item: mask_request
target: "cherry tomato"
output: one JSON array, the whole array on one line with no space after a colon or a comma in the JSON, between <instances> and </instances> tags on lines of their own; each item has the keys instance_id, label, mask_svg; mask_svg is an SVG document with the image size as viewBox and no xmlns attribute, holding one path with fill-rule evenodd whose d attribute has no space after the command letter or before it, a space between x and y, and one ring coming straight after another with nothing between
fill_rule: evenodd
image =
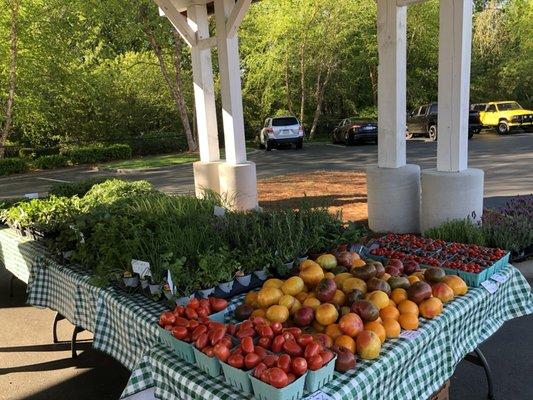
<instances>
[{"instance_id":1,"label":"cherry tomato","mask_svg":"<svg viewBox=\"0 0 533 400\"><path fill-rule=\"evenodd\" d=\"M262 371L259 379L264 382L270 384L270 369L265 369L267 370Z\"/></svg>"},{"instance_id":2,"label":"cherry tomato","mask_svg":"<svg viewBox=\"0 0 533 400\"><path fill-rule=\"evenodd\" d=\"M325 365L331 361L334 357L333 353L330 351L323 351L319 353L323 361L324 365Z\"/></svg>"},{"instance_id":3,"label":"cherry tomato","mask_svg":"<svg viewBox=\"0 0 533 400\"><path fill-rule=\"evenodd\" d=\"M277 362L277 366L287 373L290 372L291 366L291 357L287 354L282 354L284 355L280 355Z\"/></svg>"},{"instance_id":4,"label":"cherry tomato","mask_svg":"<svg viewBox=\"0 0 533 400\"><path fill-rule=\"evenodd\" d=\"M195 346L200 350L207 346L209 339L207 334L205 333L201 333L203 334L199 335L195 342Z\"/></svg>"},{"instance_id":5,"label":"cherry tomato","mask_svg":"<svg viewBox=\"0 0 533 400\"><path fill-rule=\"evenodd\" d=\"M258 332L261 337L267 337L272 338L274 337L274 333L271 327L267 325L263 325L263 327L262 325L259 332Z\"/></svg>"},{"instance_id":6,"label":"cherry tomato","mask_svg":"<svg viewBox=\"0 0 533 400\"><path fill-rule=\"evenodd\" d=\"M287 374L288 380L288 384L289 384L293 383L296 379L296 377L293 373L289 373Z\"/></svg>"},{"instance_id":7,"label":"cherry tomato","mask_svg":"<svg viewBox=\"0 0 533 400\"><path fill-rule=\"evenodd\" d=\"M159 320L159 325L165 327L163 326L170 325L174 325L176 319L176 315L172 312L171 311L167 311L167 312L162 313Z\"/></svg>"},{"instance_id":8,"label":"cherry tomato","mask_svg":"<svg viewBox=\"0 0 533 400\"><path fill-rule=\"evenodd\" d=\"M183 316L185 311L185 307L183 306L176 306L173 312L174 312L175 316Z\"/></svg>"},{"instance_id":9,"label":"cherry tomato","mask_svg":"<svg viewBox=\"0 0 533 400\"><path fill-rule=\"evenodd\" d=\"M261 358L258 354L254 353L247 353L244 359L244 363L247 370L254 368L261 362Z\"/></svg>"},{"instance_id":10,"label":"cherry tomato","mask_svg":"<svg viewBox=\"0 0 533 400\"><path fill-rule=\"evenodd\" d=\"M187 319L182 317L176 317L175 320L174 325L188 327L189 322L191 322Z\"/></svg>"},{"instance_id":11,"label":"cherry tomato","mask_svg":"<svg viewBox=\"0 0 533 400\"><path fill-rule=\"evenodd\" d=\"M322 357L318 354L313 356L309 359L307 359L308 367L309 370L315 371L319 369L323 366L324 363Z\"/></svg>"},{"instance_id":12,"label":"cherry tomato","mask_svg":"<svg viewBox=\"0 0 533 400\"><path fill-rule=\"evenodd\" d=\"M219 343L224 345L229 348L233 347L233 342L230 336L226 335L220 340L220 342Z\"/></svg>"},{"instance_id":13,"label":"cherry tomato","mask_svg":"<svg viewBox=\"0 0 533 400\"><path fill-rule=\"evenodd\" d=\"M255 367L255 368L253 372L253 376L257 379L261 379L261 374L269 368L262 362Z\"/></svg>"},{"instance_id":14,"label":"cherry tomato","mask_svg":"<svg viewBox=\"0 0 533 400\"><path fill-rule=\"evenodd\" d=\"M209 310L205 307L200 307L196 310L199 318L204 317L206 317L211 314L210 313Z\"/></svg>"},{"instance_id":15,"label":"cherry tomato","mask_svg":"<svg viewBox=\"0 0 533 400\"><path fill-rule=\"evenodd\" d=\"M173 328L171 332L172 336L176 338L181 340L187 337L188 333L187 328L186 328L182 326L177 326Z\"/></svg>"},{"instance_id":16,"label":"cherry tomato","mask_svg":"<svg viewBox=\"0 0 533 400\"><path fill-rule=\"evenodd\" d=\"M250 318L250 319L255 326L262 325L267 325L267 324L266 320L262 317L258 316Z\"/></svg>"},{"instance_id":17,"label":"cherry tomato","mask_svg":"<svg viewBox=\"0 0 533 400\"><path fill-rule=\"evenodd\" d=\"M213 348L213 352L216 358L217 357L221 362L226 362L230 354L229 348L225 346L225 345L221 343L217 343Z\"/></svg>"},{"instance_id":18,"label":"cherry tomato","mask_svg":"<svg viewBox=\"0 0 533 400\"><path fill-rule=\"evenodd\" d=\"M287 331L282 332L282 336L284 337L285 341L295 341L295 338L292 332L285 330Z\"/></svg>"},{"instance_id":19,"label":"cherry tomato","mask_svg":"<svg viewBox=\"0 0 533 400\"><path fill-rule=\"evenodd\" d=\"M266 349L270 349L272 343L272 339L269 337L260 337L258 341L258 345L263 347Z\"/></svg>"},{"instance_id":20,"label":"cherry tomato","mask_svg":"<svg viewBox=\"0 0 533 400\"><path fill-rule=\"evenodd\" d=\"M211 330L210 330L208 335L212 346L218 343L223 338L226 333L226 331L225 327L220 327L222 328L218 328Z\"/></svg>"},{"instance_id":21,"label":"cherry tomato","mask_svg":"<svg viewBox=\"0 0 533 400\"><path fill-rule=\"evenodd\" d=\"M301 356L303 355L303 351L302 347L298 345L295 341L290 340L285 342L283 345L283 350L288 354L292 356Z\"/></svg>"},{"instance_id":22,"label":"cherry tomato","mask_svg":"<svg viewBox=\"0 0 533 400\"><path fill-rule=\"evenodd\" d=\"M300 376L304 374L307 370L308 367L306 359L302 357L297 357L292 360L291 365L291 370L296 376Z\"/></svg>"},{"instance_id":23,"label":"cherry tomato","mask_svg":"<svg viewBox=\"0 0 533 400\"><path fill-rule=\"evenodd\" d=\"M240 369L242 369L244 366L244 358L242 355L238 354L231 354L227 359L227 363L233 367Z\"/></svg>"},{"instance_id":24,"label":"cherry tomato","mask_svg":"<svg viewBox=\"0 0 533 400\"><path fill-rule=\"evenodd\" d=\"M253 341L251 337L243 337L241 341L241 347L243 351L246 354L255 352L254 351L254 345Z\"/></svg>"},{"instance_id":25,"label":"cherry tomato","mask_svg":"<svg viewBox=\"0 0 533 400\"><path fill-rule=\"evenodd\" d=\"M282 388L288 385L289 380L287 375L282 369L277 367L272 367L268 373L269 377L269 383L276 388Z\"/></svg>"},{"instance_id":26,"label":"cherry tomato","mask_svg":"<svg viewBox=\"0 0 533 400\"><path fill-rule=\"evenodd\" d=\"M283 329L283 327L281 323L279 322L272 322L270 325L271 328L274 334L277 335L281 333Z\"/></svg>"},{"instance_id":27,"label":"cherry tomato","mask_svg":"<svg viewBox=\"0 0 533 400\"><path fill-rule=\"evenodd\" d=\"M210 297L209 300L212 309L214 313L218 312L226 308L228 304L227 300L223 299L216 298L214 297Z\"/></svg>"},{"instance_id":28,"label":"cherry tomato","mask_svg":"<svg viewBox=\"0 0 533 400\"><path fill-rule=\"evenodd\" d=\"M207 332L207 326L203 325L200 325L194 329L191 335L192 340L195 341L196 341L201 334L203 334Z\"/></svg>"},{"instance_id":29,"label":"cherry tomato","mask_svg":"<svg viewBox=\"0 0 533 400\"><path fill-rule=\"evenodd\" d=\"M304 348L310 343L312 343L314 340L313 336L309 334L301 334L296 340L298 344Z\"/></svg>"},{"instance_id":30,"label":"cherry tomato","mask_svg":"<svg viewBox=\"0 0 533 400\"><path fill-rule=\"evenodd\" d=\"M236 333L236 337L240 339L242 339L246 337L253 337L255 333L253 329L254 328L247 328L245 329L241 329Z\"/></svg>"},{"instance_id":31,"label":"cherry tomato","mask_svg":"<svg viewBox=\"0 0 533 400\"><path fill-rule=\"evenodd\" d=\"M187 326L188 329L192 331L201 324L196 320L189 320Z\"/></svg>"},{"instance_id":32,"label":"cherry tomato","mask_svg":"<svg viewBox=\"0 0 533 400\"><path fill-rule=\"evenodd\" d=\"M234 324L228 324L227 326L227 330L228 334L233 335L235 335L237 328L238 327Z\"/></svg>"},{"instance_id":33,"label":"cherry tomato","mask_svg":"<svg viewBox=\"0 0 533 400\"><path fill-rule=\"evenodd\" d=\"M279 357L276 355L269 354L264 357L262 361L270 368L276 365Z\"/></svg>"},{"instance_id":34,"label":"cherry tomato","mask_svg":"<svg viewBox=\"0 0 533 400\"><path fill-rule=\"evenodd\" d=\"M208 356L209 357L213 357L214 355L214 348L211 346L207 346L202 349L202 352Z\"/></svg>"},{"instance_id":35,"label":"cherry tomato","mask_svg":"<svg viewBox=\"0 0 533 400\"><path fill-rule=\"evenodd\" d=\"M271 350L276 353L282 352L281 351L285 342L285 338L281 335L277 335L279 336L274 337L273 342L272 340Z\"/></svg>"},{"instance_id":36,"label":"cherry tomato","mask_svg":"<svg viewBox=\"0 0 533 400\"><path fill-rule=\"evenodd\" d=\"M309 344L305 347L304 354L304 356L308 361L313 357L319 354L321 348L319 344L314 342Z\"/></svg>"},{"instance_id":37,"label":"cherry tomato","mask_svg":"<svg viewBox=\"0 0 533 400\"><path fill-rule=\"evenodd\" d=\"M295 338L299 337L302 333L302 330L300 328L296 327L289 327L291 328L286 328L285 331L291 332Z\"/></svg>"},{"instance_id":38,"label":"cherry tomato","mask_svg":"<svg viewBox=\"0 0 533 400\"><path fill-rule=\"evenodd\" d=\"M261 360L267 355L268 355L268 353L266 349L260 345L256 345L255 348L255 353L260 356Z\"/></svg>"}]
</instances>

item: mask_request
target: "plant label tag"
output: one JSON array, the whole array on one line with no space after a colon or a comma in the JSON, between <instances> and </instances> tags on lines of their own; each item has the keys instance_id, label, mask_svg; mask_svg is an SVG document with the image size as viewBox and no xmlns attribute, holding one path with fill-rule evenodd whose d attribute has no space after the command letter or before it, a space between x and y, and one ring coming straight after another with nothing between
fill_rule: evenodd
<instances>
[{"instance_id":1,"label":"plant label tag","mask_svg":"<svg viewBox=\"0 0 533 400\"><path fill-rule=\"evenodd\" d=\"M133 272L139 274L141 278L143 278L147 276L151 276L150 266L149 262L142 261L138 260L132 260L131 264Z\"/></svg>"},{"instance_id":2,"label":"plant label tag","mask_svg":"<svg viewBox=\"0 0 533 400\"><path fill-rule=\"evenodd\" d=\"M490 280L487 280L481 283L481 285L491 294L495 293L498 289L499 288L498 284Z\"/></svg>"},{"instance_id":3,"label":"plant label tag","mask_svg":"<svg viewBox=\"0 0 533 400\"><path fill-rule=\"evenodd\" d=\"M39 193L28 193L23 196L29 199L35 199L39 198Z\"/></svg>"},{"instance_id":4,"label":"plant label tag","mask_svg":"<svg viewBox=\"0 0 533 400\"><path fill-rule=\"evenodd\" d=\"M224 216L226 211L225 208L218 206L215 205L214 208L214 216L220 217Z\"/></svg>"},{"instance_id":5,"label":"plant label tag","mask_svg":"<svg viewBox=\"0 0 533 400\"><path fill-rule=\"evenodd\" d=\"M174 285L172 279L171 272L169 269L167 272L167 283L172 294L174 294Z\"/></svg>"},{"instance_id":6,"label":"plant label tag","mask_svg":"<svg viewBox=\"0 0 533 400\"><path fill-rule=\"evenodd\" d=\"M321 391L322 390L318 390L304 399L306 400L333 400L333 398L327 394Z\"/></svg>"},{"instance_id":7,"label":"plant label tag","mask_svg":"<svg viewBox=\"0 0 533 400\"><path fill-rule=\"evenodd\" d=\"M499 283L505 283L509 278L509 277L504 275L500 273L497 273L493 275L489 278Z\"/></svg>"},{"instance_id":8,"label":"plant label tag","mask_svg":"<svg viewBox=\"0 0 533 400\"><path fill-rule=\"evenodd\" d=\"M421 333L417 330L403 330L399 336L401 338L403 338L409 340L413 340L417 338L420 334Z\"/></svg>"}]
</instances>

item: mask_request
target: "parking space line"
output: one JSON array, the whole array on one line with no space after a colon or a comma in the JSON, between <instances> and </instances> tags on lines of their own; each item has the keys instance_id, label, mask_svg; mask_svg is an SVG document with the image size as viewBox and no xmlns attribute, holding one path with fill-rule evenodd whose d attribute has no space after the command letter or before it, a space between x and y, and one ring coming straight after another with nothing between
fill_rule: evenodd
<instances>
[{"instance_id":1,"label":"parking space line","mask_svg":"<svg viewBox=\"0 0 533 400\"><path fill-rule=\"evenodd\" d=\"M49 178L37 177L36 179L44 180L49 181L64 183L70 183L70 181L58 179Z\"/></svg>"}]
</instances>

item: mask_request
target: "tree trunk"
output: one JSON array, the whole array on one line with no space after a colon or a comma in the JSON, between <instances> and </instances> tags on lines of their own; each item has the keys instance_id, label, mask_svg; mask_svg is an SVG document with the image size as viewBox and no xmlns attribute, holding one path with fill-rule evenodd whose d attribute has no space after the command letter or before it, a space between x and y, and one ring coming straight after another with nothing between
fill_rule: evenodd
<instances>
[{"instance_id":1,"label":"tree trunk","mask_svg":"<svg viewBox=\"0 0 533 400\"><path fill-rule=\"evenodd\" d=\"M189 151L198 151L198 145L191 129L187 107L183 94L183 82L181 72L181 58L182 40L175 28L172 28L173 38L173 49L174 57L173 55L175 74L175 84L176 100L182 121L188 144Z\"/></svg>"},{"instance_id":2,"label":"tree trunk","mask_svg":"<svg viewBox=\"0 0 533 400\"><path fill-rule=\"evenodd\" d=\"M287 100L287 104L288 110L292 115L293 113L292 101L291 97L290 90L289 67L289 59L288 55L286 55L285 60L285 88Z\"/></svg>"},{"instance_id":3,"label":"tree trunk","mask_svg":"<svg viewBox=\"0 0 533 400\"><path fill-rule=\"evenodd\" d=\"M150 25L146 14L141 12L141 16L143 24L143 29L148 38L149 42L155 53L158 60L162 75L169 89L169 91L182 122L184 132L187 140L188 150L192 152L199 150L191 131L190 124L184 99L182 92L181 72L179 68L176 68L176 74L175 79L172 78L164 58L162 49L156 38L154 33ZM174 64L179 63L181 53L176 60L176 39L174 39Z\"/></svg>"},{"instance_id":4,"label":"tree trunk","mask_svg":"<svg viewBox=\"0 0 533 400\"><path fill-rule=\"evenodd\" d=\"M304 127L305 107L305 98L306 100L305 93L305 44L302 44L301 48L300 61L300 88L301 92L300 107L300 124Z\"/></svg>"},{"instance_id":5,"label":"tree trunk","mask_svg":"<svg viewBox=\"0 0 533 400\"><path fill-rule=\"evenodd\" d=\"M19 12L19 0L13 0L10 2L11 8L11 31L10 38L11 42L10 55L9 78L8 85L8 93L4 125L0 135L0 159L4 158L5 154L5 145L11 133L12 127L14 100L16 88L17 70L17 24Z\"/></svg>"},{"instance_id":6,"label":"tree trunk","mask_svg":"<svg viewBox=\"0 0 533 400\"><path fill-rule=\"evenodd\" d=\"M377 107L377 100L378 102L377 93L377 84L375 66L369 66L369 72L371 84L372 97L373 105Z\"/></svg>"},{"instance_id":7,"label":"tree trunk","mask_svg":"<svg viewBox=\"0 0 533 400\"><path fill-rule=\"evenodd\" d=\"M316 92L316 106L315 110L311 129L310 134L311 139L315 137L317 125L320 117L322 113L322 105L326 88L332 73L335 66L331 65L327 67L326 76L322 81L322 73L320 71L317 79Z\"/></svg>"}]
</instances>

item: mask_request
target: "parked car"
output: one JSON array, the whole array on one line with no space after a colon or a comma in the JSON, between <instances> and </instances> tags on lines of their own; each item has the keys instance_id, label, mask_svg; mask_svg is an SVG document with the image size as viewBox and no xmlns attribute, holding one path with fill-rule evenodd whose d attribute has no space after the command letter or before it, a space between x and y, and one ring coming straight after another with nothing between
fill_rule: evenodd
<instances>
[{"instance_id":1,"label":"parked car","mask_svg":"<svg viewBox=\"0 0 533 400\"><path fill-rule=\"evenodd\" d=\"M479 110L481 123L486 127L494 128L498 134L506 134L517 128L521 128L532 133L533 129L533 111L524 109L521 105L514 101L503 101L501 102L492 102L477 105L480 109L484 104L484 108Z\"/></svg>"},{"instance_id":2,"label":"parked car","mask_svg":"<svg viewBox=\"0 0 533 400\"><path fill-rule=\"evenodd\" d=\"M346 118L340 122L338 126L334 129L331 135L332 143L342 143L346 145L351 145L356 143L371 142L378 143L378 126L376 121L362 119Z\"/></svg>"},{"instance_id":3,"label":"parked car","mask_svg":"<svg viewBox=\"0 0 533 400\"><path fill-rule=\"evenodd\" d=\"M438 103L434 102L429 104L423 105L417 108L407 115L407 139L416 136L424 136L428 137L432 140L437 140L438 132L438 127L437 123L438 119ZM468 138L471 139L473 135L479 133L482 128L478 112L470 110L469 117L469 131Z\"/></svg>"},{"instance_id":4,"label":"parked car","mask_svg":"<svg viewBox=\"0 0 533 400\"><path fill-rule=\"evenodd\" d=\"M268 151L281 145L289 145L294 144L297 149L302 149L303 146L304 130L298 119L293 116L284 116L280 117L267 118L259 135L259 147Z\"/></svg>"}]
</instances>

